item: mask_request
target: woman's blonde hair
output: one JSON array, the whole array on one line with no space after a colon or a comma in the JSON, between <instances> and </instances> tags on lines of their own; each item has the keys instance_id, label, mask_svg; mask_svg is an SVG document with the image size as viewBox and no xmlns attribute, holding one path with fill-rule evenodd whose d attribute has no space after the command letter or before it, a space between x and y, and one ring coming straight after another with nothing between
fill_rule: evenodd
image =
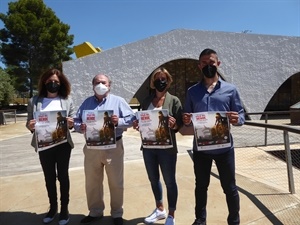
<instances>
[{"instance_id":1,"label":"woman's blonde hair","mask_svg":"<svg viewBox=\"0 0 300 225\"><path fill-rule=\"evenodd\" d=\"M172 77L166 68L162 67L160 67L153 71L153 72L150 79L150 87L151 89L155 89L154 85L155 77L158 74L162 73L166 75L167 79L167 87L168 89L173 81Z\"/></svg>"}]
</instances>

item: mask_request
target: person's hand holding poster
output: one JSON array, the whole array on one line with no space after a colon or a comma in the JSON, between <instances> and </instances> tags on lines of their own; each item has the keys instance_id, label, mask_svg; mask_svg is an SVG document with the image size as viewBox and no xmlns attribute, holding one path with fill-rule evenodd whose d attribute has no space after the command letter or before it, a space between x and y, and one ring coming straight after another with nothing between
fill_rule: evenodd
<instances>
[{"instance_id":1,"label":"person's hand holding poster","mask_svg":"<svg viewBox=\"0 0 300 225\"><path fill-rule=\"evenodd\" d=\"M42 151L63 143L67 142L68 128L67 126L66 111L64 110L60 111L38 111L34 112L34 118L36 119L35 130L36 140L38 148L38 151Z\"/></svg>"},{"instance_id":2,"label":"person's hand holding poster","mask_svg":"<svg viewBox=\"0 0 300 225\"><path fill-rule=\"evenodd\" d=\"M113 114L113 110L83 110L82 122L86 124L86 131L85 136L86 140L87 148L94 149L100 149L102 150L114 148L116 147L116 134L115 127L111 121L111 115Z\"/></svg>"},{"instance_id":3,"label":"person's hand holding poster","mask_svg":"<svg viewBox=\"0 0 300 225\"><path fill-rule=\"evenodd\" d=\"M173 147L172 143L172 139L170 133L170 129L168 126L168 110L164 109L160 110L153 110L137 111L136 116L139 121L139 129L141 136L143 148L149 148L164 149Z\"/></svg>"},{"instance_id":4,"label":"person's hand holding poster","mask_svg":"<svg viewBox=\"0 0 300 225\"><path fill-rule=\"evenodd\" d=\"M229 147L231 146L230 129L228 118L226 115L226 112L214 112L201 112L192 114L192 120L194 128L194 133L198 148L199 151L204 150L212 150L216 149Z\"/></svg>"}]
</instances>

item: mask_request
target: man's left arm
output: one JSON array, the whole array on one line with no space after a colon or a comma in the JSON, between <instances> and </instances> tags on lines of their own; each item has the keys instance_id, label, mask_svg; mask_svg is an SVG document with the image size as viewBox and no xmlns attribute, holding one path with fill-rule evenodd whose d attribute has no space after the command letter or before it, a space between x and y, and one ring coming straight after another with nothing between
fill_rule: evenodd
<instances>
[{"instance_id":1,"label":"man's left arm","mask_svg":"<svg viewBox=\"0 0 300 225\"><path fill-rule=\"evenodd\" d=\"M123 99L120 101L119 108L119 112L118 127L127 128L132 127L133 123L134 120L136 119L135 114L128 103Z\"/></svg>"},{"instance_id":2,"label":"man's left arm","mask_svg":"<svg viewBox=\"0 0 300 225\"><path fill-rule=\"evenodd\" d=\"M243 125L245 121L245 117L244 108L241 101L238 91L235 89L233 93L231 104L231 109L232 113L230 113L229 118L231 124L234 125L239 126Z\"/></svg>"}]
</instances>

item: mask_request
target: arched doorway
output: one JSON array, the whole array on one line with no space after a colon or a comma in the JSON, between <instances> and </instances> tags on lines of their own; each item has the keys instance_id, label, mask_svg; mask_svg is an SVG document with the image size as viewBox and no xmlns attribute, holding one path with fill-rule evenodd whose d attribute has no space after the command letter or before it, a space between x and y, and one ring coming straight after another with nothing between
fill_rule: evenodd
<instances>
[{"instance_id":1,"label":"arched doorway","mask_svg":"<svg viewBox=\"0 0 300 225\"><path fill-rule=\"evenodd\" d=\"M198 82L202 79L202 75L198 67L199 61L194 59L176 59L178 60L173 60L165 63L156 67L165 67L173 77L173 82L169 90L170 93L178 97L183 106L185 102L186 92L188 88ZM151 71L148 76L148 77L136 93L134 97L131 101L131 105L137 106L146 96L150 94L151 91L150 86L150 77L153 71ZM225 80L223 74L219 74L223 80Z\"/></svg>"},{"instance_id":2,"label":"arched doorway","mask_svg":"<svg viewBox=\"0 0 300 225\"><path fill-rule=\"evenodd\" d=\"M296 73L287 79L278 89L272 97L269 102L265 109L265 111L288 111L292 105L300 101L300 73Z\"/></svg>"},{"instance_id":3,"label":"arched doorway","mask_svg":"<svg viewBox=\"0 0 300 225\"><path fill-rule=\"evenodd\" d=\"M170 93L177 96L181 101L183 105L185 100L186 90L192 85L196 83L201 79L201 75L200 71L198 67L198 60L192 59L176 59L178 60L173 60L165 63L156 67L165 67L173 77L173 82L169 90ZM134 97L140 103L151 91L149 83L150 83L150 77L153 71L150 71L148 77L136 93Z\"/></svg>"}]
</instances>

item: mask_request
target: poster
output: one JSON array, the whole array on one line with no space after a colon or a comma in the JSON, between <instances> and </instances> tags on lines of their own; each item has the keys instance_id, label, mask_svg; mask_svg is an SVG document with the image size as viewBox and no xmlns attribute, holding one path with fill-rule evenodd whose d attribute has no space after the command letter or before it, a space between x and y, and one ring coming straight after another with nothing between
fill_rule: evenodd
<instances>
[{"instance_id":1,"label":"poster","mask_svg":"<svg viewBox=\"0 0 300 225\"><path fill-rule=\"evenodd\" d=\"M226 112L215 112L211 111L211 112L192 113L192 120L194 128L194 133L197 145L197 148L199 151L204 150L212 150L229 147L231 146L230 130L229 121Z\"/></svg>"},{"instance_id":2,"label":"poster","mask_svg":"<svg viewBox=\"0 0 300 225\"><path fill-rule=\"evenodd\" d=\"M92 149L98 149L103 150L107 149L116 148L116 133L114 124L111 123L111 117L113 113L113 110L83 110L82 121L82 122L86 124L86 131L85 136L87 148Z\"/></svg>"},{"instance_id":3,"label":"poster","mask_svg":"<svg viewBox=\"0 0 300 225\"><path fill-rule=\"evenodd\" d=\"M34 117L36 120L35 129L36 141L38 149L38 151L42 151L53 147L60 144L68 142L67 141L68 130L67 123L66 114L66 110L62 110L58 111L38 111L34 112Z\"/></svg>"},{"instance_id":4,"label":"poster","mask_svg":"<svg viewBox=\"0 0 300 225\"><path fill-rule=\"evenodd\" d=\"M168 126L168 110L164 109L160 110L152 110L140 111L136 112L136 116L139 121L139 129L141 137L142 143L143 148L147 148L164 149L173 147L172 140L170 133L170 129Z\"/></svg>"}]
</instances>

